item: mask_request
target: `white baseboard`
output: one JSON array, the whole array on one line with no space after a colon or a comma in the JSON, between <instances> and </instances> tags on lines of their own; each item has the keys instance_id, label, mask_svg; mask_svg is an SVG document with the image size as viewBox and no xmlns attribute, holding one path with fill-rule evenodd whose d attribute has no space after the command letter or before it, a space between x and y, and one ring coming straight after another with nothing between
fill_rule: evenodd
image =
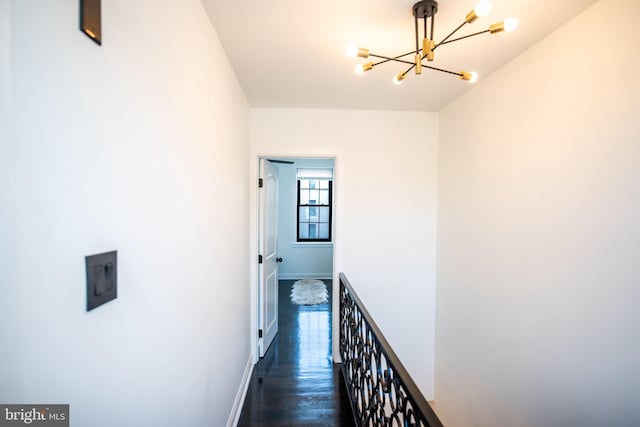
<instances>
[{"instance_id":1,"label":"white baseboard","mask_svg":"<svg viewBox=\"0 0 640 427\"><path fill-rule=\"evenodd\" d=\"M332 279L333 277L332 273L278 273L278 280L293 280L310 278L311 279Z\"/></svg>"},{"instance_id":2,"label":"white baseboard","mask_svg":"<svg viewBox=\"0 0 640 427\"><path fill-rule=\"evenodd\" d=\"M236 427L239 421L246 396L250 382L251 377L254 366L253 359L251 355L250 355L243 375L241 383L236 395L231 412L228 419L226 426L229 427Z\"/></svg>"}]
</instances>

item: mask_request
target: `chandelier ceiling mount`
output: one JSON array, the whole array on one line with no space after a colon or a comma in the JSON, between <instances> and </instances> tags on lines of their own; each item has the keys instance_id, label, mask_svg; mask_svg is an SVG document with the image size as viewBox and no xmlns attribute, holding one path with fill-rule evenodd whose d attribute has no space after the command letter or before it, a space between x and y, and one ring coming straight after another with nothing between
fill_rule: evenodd
<instances>
[{"instance_id":1,"label":"chandelier ceiling mount","mask_svg":"<svg viewBox=\"0 0 640 427\"><path fill-rule=\"evenodd\" d=\"M438 3L434 0L423 0L414 4L412 8L413 16L418 19L423 19L434 16L437 12L438 8Z\"/></svg>"}]
</instances>

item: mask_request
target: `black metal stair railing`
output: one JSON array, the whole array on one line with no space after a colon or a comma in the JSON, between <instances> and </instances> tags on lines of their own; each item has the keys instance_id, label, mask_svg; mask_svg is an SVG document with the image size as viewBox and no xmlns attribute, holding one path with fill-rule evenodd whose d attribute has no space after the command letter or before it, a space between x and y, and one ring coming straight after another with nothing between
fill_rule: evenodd
<instances>
[{"instance_id":1,"label":"black metal stair railing","mask_svg":"<svg viewBox=\"0 0 640 427\"><path fill-rule=\"evenodd\" d=\"M393 426L442 427L441 422L410 376L351 286L345 275L340 272L340 354L342 361L342 372L356 422L360 426L375 427L382 426L389 427Z\"/></svg>"}]
</instances>

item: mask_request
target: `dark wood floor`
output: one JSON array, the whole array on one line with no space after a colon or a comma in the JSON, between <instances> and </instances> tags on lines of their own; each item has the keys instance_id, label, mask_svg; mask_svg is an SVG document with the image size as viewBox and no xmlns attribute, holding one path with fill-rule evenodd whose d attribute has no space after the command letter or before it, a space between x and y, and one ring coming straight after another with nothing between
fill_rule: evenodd
<instances>
[{"instance_id":1,"label":"dark wood floor","mask_svg":"<svg viewBox=\"0 0 640 427\"><path fill-rule=\"evenodd\" d=\"M354 426L353 417L339 367L331 362L331 303L312 306L301 306L292 304L289 297L289 292L294 281L279 281L279 332L264 358L255 366L238 426ZM331 280L324 281L331 292Z\"/></svg>"}]
</instances>

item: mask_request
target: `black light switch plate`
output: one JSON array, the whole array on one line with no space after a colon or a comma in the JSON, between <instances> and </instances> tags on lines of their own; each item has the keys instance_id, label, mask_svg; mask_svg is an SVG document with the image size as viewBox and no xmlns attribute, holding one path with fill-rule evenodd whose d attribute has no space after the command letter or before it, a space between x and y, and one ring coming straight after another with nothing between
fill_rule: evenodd
<instances>
[{"instance_id":1,"label":"black light switch plate","mask_svg":"<svg viewBox=\"0 0 640 427\"><path fill-rule=\"evenodd\" d=\"M117 296L117 251L103 253L85 257L87 282L87 312L99 306L116 298Z\"/></svg>"}]
</instances>

